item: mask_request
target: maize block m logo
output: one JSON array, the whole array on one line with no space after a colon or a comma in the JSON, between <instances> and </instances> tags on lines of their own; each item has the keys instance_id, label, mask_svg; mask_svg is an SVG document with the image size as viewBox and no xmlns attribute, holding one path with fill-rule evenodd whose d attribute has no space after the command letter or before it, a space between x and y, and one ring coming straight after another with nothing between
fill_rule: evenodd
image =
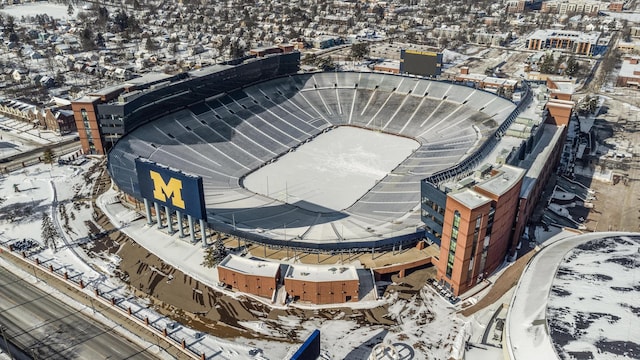
<instances>
[{"instance_id":1,"label":"maize block m logo","mask_svg":"<svg viewBox=\"0 0 640 360\"><path fill-rule=\"evenodd\" d=\"M172 177L166 184L160 173L150 170L150 177L152 180L154 185L153 194L154 198L163 202L167 202L167 198L171 199L171 204L176 207L183 209L185 209L185 204L182 195L182 181Z\"/></svg>"}]
</instances>

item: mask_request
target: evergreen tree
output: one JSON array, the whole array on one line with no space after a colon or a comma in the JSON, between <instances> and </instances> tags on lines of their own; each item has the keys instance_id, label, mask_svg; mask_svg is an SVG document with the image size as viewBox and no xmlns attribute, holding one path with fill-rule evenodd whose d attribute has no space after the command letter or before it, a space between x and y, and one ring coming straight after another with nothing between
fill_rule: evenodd
<instances>
[{"instance_id":1,"label":"evergreen tree","mask_svg":"<svg viewBox=\"0 0 640 360\"><path fill-rule=\"evenodd\" d=\"M80 33L80 40L82 48L84 51L93 50L95 47L94 36L92 31L90 28L86 27Z\"/></svg>"},{"instance_id":2,"label":"evergreen tree","mask_svg":"<svg viewBox=\"0 0 640 360\"><path fill-rule=\"evenodd\" d=\"M70 18L74 13L75 10L72 4L70 2L67 9L67 13Z\"/></svg>"},{"instance_id":3,"label":"evergreen tree","mask_svg":"<svg viewBox=\"0 0 640 360\"><path fill-rule=\"evenodd\" d=\"M54 154L52 150L50 149L46 149L43 153L43 157L42 155L43 160L42 161L46 164L53 164L54 160Z\"/></svg>"},{"instance_id":4,"label":"evergreen tree","mask_svg":"<svg viewBox=\"0 0 640 360\"><path fill-rule=\"evenodd\" d=\"M109 20L109 13L107 8L102 6L97 8L97 17L95 21L96 26L100 27L102 30L105 27Z\"/></svg>"},{"instance_id":5,"label":"evergreen tree","mask_svg":"<svg viewBox=\"0 0 640 360\"><path fill-rule=\"evenodd\" d=\"M204 258L201 265L210 268L215 266L219 264L227 255L227 251L220 236L218 236L218 239L210 246L205 250Z\"/></svg>"},{"instance_id":6,"label":"evergreen tree","mask_svg":"<svg viewBox=\"0 0 640 360\"><path fill-rule=\"evenodd\" d=\"M577 74L580 69L580 65L579 64L576 60L574 56L572 56L568 58L567 62L567 66L565 70L565 74L569 76L573 76Z\"/></svg>"},{"instance_id":7,"label":"evergreen tree","mask_svg":"<svg viewBox=\"0 0 640 360\"><path fill-rule=\"evenodd\" d=\"M149 52L154 52L156 51L158 47L157 46L151 37L147 37L145 41L145 49Z\"/></svg>"},{"instance_id":8,"label":"evergreen tree","mask_svg":"<svg viewBox=\"0 0 640 360\"><path fill-rule=\"evenodd\" d=\"M549 74L553 72L554 66L554 61L552 53L546 53L543 60L542 64L540 66L540 72L547 74Z\"/></svg>"},{"instance_id":9,"label":"evergreen tree","mask_svg":"<svg viewBox=\"0 0 640 360\"><path fill-rule=\"evenodd\" d=\"M54 252L58 251L57 250L57 246L56 239L59 236L56 229L49 214L45 212L43 214L42 225L41 227L42 231L41 235L44 242L44 246L47 247L53 248Z\"/></svg>"},{"instance_id":10,"label":"evergreen tree","mask_svg":"<svg viewBox=\"0 0 640 360\"><path fill-rule=\"evenodd\" d=\"M558 74L562 66L565 61L565 57L563 56L559 56L556 60L554 66L554 71L553 69L554 74Z\"/></svg>"},{"instance_id":11,"label":"evergreen tree","mask_svg":"<svg viewBox=\"0 0 640 360\"><path fill-rule=\"evenodd\" d=\"M103 48L105 47L105 40L102 34L103 33L97 33L94 42L96 47Z\"/></svg>"}]
</instances>

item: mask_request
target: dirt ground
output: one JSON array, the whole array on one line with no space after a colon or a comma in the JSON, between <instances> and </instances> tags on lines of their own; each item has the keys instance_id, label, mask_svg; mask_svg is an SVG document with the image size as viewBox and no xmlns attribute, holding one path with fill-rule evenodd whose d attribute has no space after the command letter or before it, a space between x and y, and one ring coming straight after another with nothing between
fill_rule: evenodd
<instances>
[{"instance_id":1,"label":"dirt ground","mask_svg":"<svg viewBox=\"0 0 640 360\"><path fill-rule=\"evenodd\" d=\"M354 310L347 308L314 311L291 308L286 310L273 309L261 303L244 298L237 299L217 292L166 264L138 244L130 240L123 244L118 253L123 260L120 265L122 276L135 290L137 294L151 299L156 310L195 329L209 333L222 338L233 338L237 337L270 339L268 336L256 334L240 325L239 321L262 321L275 330L272 340L298 342L297 332L281 327L277 322L278 316L293 316L302 319L308 319L320 316L329 320L341 313L359 320L363 325L384 324L394 324L385 318L386 308L382 307L368 310Z\"/></svg>"}]
</instances>

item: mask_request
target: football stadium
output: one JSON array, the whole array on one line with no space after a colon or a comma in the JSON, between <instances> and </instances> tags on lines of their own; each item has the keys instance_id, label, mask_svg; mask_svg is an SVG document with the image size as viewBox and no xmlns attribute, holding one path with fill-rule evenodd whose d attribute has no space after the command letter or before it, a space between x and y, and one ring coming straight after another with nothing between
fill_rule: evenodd
<instances>
[{"instance_id":1,"label":"football stadium","mask_svg":"<svg viewBox=\"0 0 640 360\"><path fill-rule=\"evenodd\" d=\"M423 79L375 73L331 72L327 73L290 74L251 84L239 84L237 89L206 98L142 124L119 139L109 153L109 170L117 186L124 192L135 196L139 193L134 162L136 158L143 158L186 173L202 176L207 223L215 229L239 235L249 240L293 247L329 250L364 249L383 249L416 242L424 237L420 215L420 182L425 178L460 165L464 160L472 157L514 116L515 104L493 94L461 85Z\"/></svg>"},{"instance_id":2,"label":"football stadium","mask_svg":"<svg viewBox=\"0 0 640 360\"><path fill-rule=\"evenodd\" d=\"M433 80L429 78L371 72L301 72L299 52L245 58L175 75L152 73L87 95L71 103L84 153L108 156L107 168L115 186L136 211L145 210L147 223L189 240L207 247L206 230L234 236L250 248L260 245L265 259L268 249L310 253L331 255L371 253L371 263L365 264L379 276L431 264L437 267L437 280L447 292L457 295L478 284L505 261L515 257L518 244L548 179L560 162L571 108L568 101L551 108L544 92L534 96L530 84L522 82L517 103L464 83ZM382 254L380 262L373 254Z\"/></svg>"}]
</instances>

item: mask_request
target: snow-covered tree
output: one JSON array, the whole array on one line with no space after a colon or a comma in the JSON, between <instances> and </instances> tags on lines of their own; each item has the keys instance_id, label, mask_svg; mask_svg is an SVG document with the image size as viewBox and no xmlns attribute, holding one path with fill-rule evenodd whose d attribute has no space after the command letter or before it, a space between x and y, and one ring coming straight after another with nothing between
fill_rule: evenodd
<instances>
[{"instance_id":1,"label":"snow-covered tree","mask_svg":"<svg viewBox=\"0 0 640 360\"><path fill-rule=\"evenodd\" d=\"M54 252L57 251L57 247L56 238L58 237L58 233L55 227L49 214L45 212L43 215L42 224L42 231L41 235L44 242L44 246L47 247L53 248Z\"/></svg>"}]
</instances>

